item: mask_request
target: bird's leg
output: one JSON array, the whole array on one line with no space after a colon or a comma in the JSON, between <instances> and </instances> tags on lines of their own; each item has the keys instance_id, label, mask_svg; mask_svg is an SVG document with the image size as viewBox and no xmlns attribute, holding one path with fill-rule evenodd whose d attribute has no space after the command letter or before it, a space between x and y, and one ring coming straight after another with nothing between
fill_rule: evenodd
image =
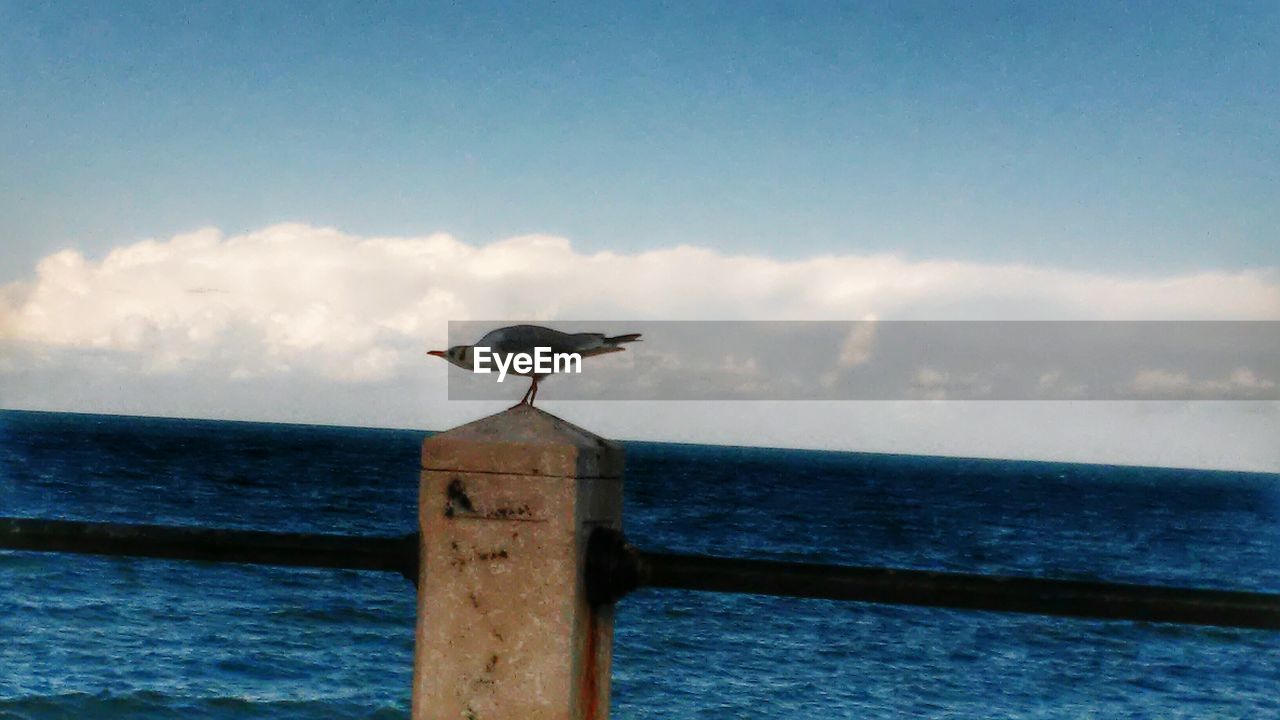
<instances>
[{"instance_id":1,"label":"bird's leg","mask_svg":"<svg viewBox=\"0 0 1280 720\"><path fill-rule=\"evenodd\" d=\"M532 405L532 398L536 394L537 380L533 378L531 384L522 398L521 401L512 407L513 409L522 405Z\"/></svg>"}]
</instances>

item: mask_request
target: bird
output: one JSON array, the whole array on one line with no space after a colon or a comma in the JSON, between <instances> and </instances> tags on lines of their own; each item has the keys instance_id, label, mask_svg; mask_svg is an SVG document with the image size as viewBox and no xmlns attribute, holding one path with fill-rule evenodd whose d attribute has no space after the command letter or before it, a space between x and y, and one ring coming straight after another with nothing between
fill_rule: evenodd
<instances>
[{"instance_id":1,"label":"bird","mask_svg":"<svg viewBox=\"0 0 1280 720\"><path fill-rule=\"evenodd\" d=\"M534 355L536 348L547 348L552 354L573 353L582 358L623 351L622 344L638 341L641 337L640 332L607 337L601 333L566 333L542 326L523 324L498 328L487 333L472 345L455 345L446 350L431 350L426 354L443 359L470 372L476 372L476 348L488 348L494 363L510 365L512 357L518 354ZM512 368L511 373L531 378L531 383L524 396L516 406L527 405L532 406L537 394L539 381L550 373L518 372Z\"/></svg>"}]
</instances>

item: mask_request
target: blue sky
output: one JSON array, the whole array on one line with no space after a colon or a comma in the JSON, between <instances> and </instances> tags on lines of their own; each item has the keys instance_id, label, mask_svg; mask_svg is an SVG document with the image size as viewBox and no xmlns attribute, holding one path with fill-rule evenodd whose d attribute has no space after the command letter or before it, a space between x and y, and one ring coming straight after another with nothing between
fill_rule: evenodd
<instances>
[{"instance_id":1,"label":"blue sky","mask_svg":"<svg viewBox=\"0 0 1280 720\"><path fill-rule=\"evenodd\" d=\"M693 3L671 7L624 3L494 4L476 3L3 3L0 9L0 282L29 276L37 259L67 245L98 256L115 245L211 225L234 233L289 219L361 234L450 232L471 243L538 231L568 237L581 251L634 251L685 243L731 252L794 258L829 253L897 252L911 259L948 258L1142 274L1276 265L1280 237L1280 4L910 3Z\"/></svg>"},{"instance_id":2,"label":"blue sky","mask_svg":"<svg viewBox=\"0 0 1280 720\"><path fill-rule=\"evenodd\" d=\"M640 3L0 2L0 406L30 409L445 428L497 408L446 400L447 365L425 357L454 319L600 320L602 332L627 333L627 320L1280 320L1280 4L974 3ZM662 404L572 403L550 382L538 403L613 437L1251 469L1280 469L1280 403L911 403ZM1242 384L1272 392L1280 378L1253 363L1195 375L1158 358L1130 378L1194 388ZM654 332L621 362L681 364L686 355L673 336ZM716 370L741 383L770 382L757 356L727 354ZM914 378L938 375L917 361Z\"/></svg>"}]
</instances>

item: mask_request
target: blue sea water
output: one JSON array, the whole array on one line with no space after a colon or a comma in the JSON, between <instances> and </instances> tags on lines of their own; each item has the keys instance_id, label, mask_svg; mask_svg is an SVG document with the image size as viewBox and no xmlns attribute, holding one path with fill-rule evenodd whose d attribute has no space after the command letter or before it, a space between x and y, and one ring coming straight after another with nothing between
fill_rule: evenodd
<instances>
[{"instance_id":1,"label":"blue sea water","mask_svg":"<svg viewBox=\"0 0 1280 720\"><path fill-rule=\"evenodd\" d=\"M645 549L825 562L1280 591L1280 476L1272 475L642 443L627 444L626 521L629 538ZM617 718L1280 718L1280 633L913 608L824 601L648 590L620 602L615 640L613 714ZM0 551L0 718L404 718L408 714L414 620L413 586L393 574L260 567ZM398 534L414 529L420 432L410 431L15 412L0 412L0 515L341 533Z\"/></svg>"}]
</instances>

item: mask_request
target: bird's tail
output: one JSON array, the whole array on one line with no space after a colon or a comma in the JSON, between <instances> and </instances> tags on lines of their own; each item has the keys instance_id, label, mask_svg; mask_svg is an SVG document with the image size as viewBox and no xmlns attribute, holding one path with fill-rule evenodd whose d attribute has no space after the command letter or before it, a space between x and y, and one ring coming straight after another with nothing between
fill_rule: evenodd
<instances>
[{"instance_id":1,"label":"bird's tail","mask_svg":"<svg viewBox=\"0 0 1280 720\"><path fill-rule=\"evenodd\" d=\"M607 337L604 338L604 343L612 345L637 341L641 338L641 333L635 333L633 334L626 334L617 336Z\"/></svg>"}]
</instances>

